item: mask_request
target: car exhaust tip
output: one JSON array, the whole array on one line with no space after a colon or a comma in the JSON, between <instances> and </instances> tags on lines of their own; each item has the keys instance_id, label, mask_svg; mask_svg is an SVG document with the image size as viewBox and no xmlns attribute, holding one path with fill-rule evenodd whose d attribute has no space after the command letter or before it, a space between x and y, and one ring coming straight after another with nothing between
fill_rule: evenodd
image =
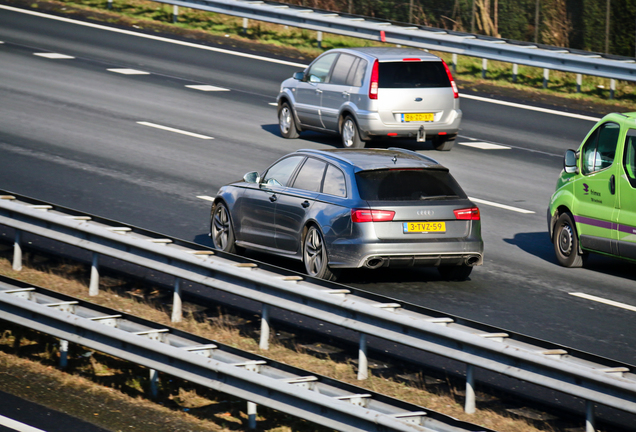
<instances>
[{"instance_id":1,"label":"car exhaust tip","mask_svg":"<svg viewBox=\"0 0 636 432\"><path fill-rule=\"evenodd\" d=\"M476 265L479 261L479 257L477 256L472 256L466 259L466 265L472 266Z\"/></svg>"},{"instance_id":2,"label":"car exhaust tip","mask_svg":"<svg viewBox=\"0 0 636 432\"><path fill-rule=\"evenodd\" d=\"M384 258L375 257L367 260L367 261L364 266L370 269L376 269L383 266L384 264Z\"/></svg>"}]
</instances>

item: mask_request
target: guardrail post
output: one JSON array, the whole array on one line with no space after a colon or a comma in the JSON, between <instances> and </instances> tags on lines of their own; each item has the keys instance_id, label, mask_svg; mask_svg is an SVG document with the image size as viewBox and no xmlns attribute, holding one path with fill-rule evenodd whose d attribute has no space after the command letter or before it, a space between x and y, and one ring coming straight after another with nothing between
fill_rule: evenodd
<instances>
[{"instance_id":1,"label":"guardrail post","mask_svg":"<svg viewBox=\"0 0 636 432\"><path fill-rule=\"evenodd\" d=\"M594 403L590 400L586 401L586 421L585 432L595 432L594 417Z\"/></svg>"},{"instance_id":2,"label":"guardrail post","mask_svg":"<svg viewBox=\"0 0 636 432\"><path fill-rule=\"evenodd\" d=\"M180 278L175 278L174 287L173 304L171 320L173 322L182 322L182 302L181 295Z\"/></svg>"},{"instance_id":3,"label":"guardrail post","mask_svg":"<svg viewBox=\"0 0 636 432\"><path fill-rule=\"evenodd\" d=\"M107 7L108 10L112 10L112 0L108 0Z\"/></svg>"},{"instance_id":4,"label":"guardrail post","mask_svg":"<svg viewBox=\"0 0 636 432\"><path fill-rule=\"evenodd\" d=\"M323 35L322 31L318 31L317 34L317 44L318 48L322 48L322 43Z\"/></svg>"},{"instance_id":5,"label":"guardrail post","mask_svg":"<svg viewBox=\"0 0 636 432\"><path fill-rule=\"evenodd\" d=\"M357 380L364 380L368 378L368 368L367 347L366 334L362 333L360 334L359 347L358 371Z\"/></svg>"},{"instance_id":6,"label":"guardrail post","mask_svg":"<svg viewBox=\"0 0 636 432\"><path fill-rule=\"evenodd\" d=\"M465 412L468 414L475 414L475 406L474 373L474 365L466 365L466 379L465 402Z\"/></svg>"},{"instance_id":7,"label":"guardrail post","mask_svg":"<svg viewBox=\"0 0 636 432\"><path fill-rule=\"evenodd\" d=\"M256 426L257 404L248 401L247 404L248 426L248 428L252 430L257 428L256 427Z\"/></svg>"},{"instance_id":8,"label":"guardrail post","mask_svg":"<svg viewBox=\"0 0 636 432\"><path fill-rule=\"evenodd\" d=\"M158 395L158 374L157 370L153 369L150 369L149 374L150 372L150 394L152 399L156 399Z\"/></svg>"},{"instance_id":9,"label":"guardrail post","mask_svg":"<svg viewBox=\"0 0 636 432\"><path fill-rule=\"evenodd\" d=\"M614 99L614 95L616 87L616 80L612 79L610 79L610 90L609 99Z\"/></svg>"},{"instance_id":10,"label":"guardrail post","mask_svg":"<svg viewBox=\"0 0 636 432\"><path fill-rule=\"evenodd\" d=\"M97 296L99 293L99 254L94 252L92 256L91 274L90 278L89 287L89 296Z\"/></svg>"},{"instance_id":11,"label":"guardrail post","mask_svg":"<svg viewBox=\"0 0 636 432\"><path fill-rule=\"evenodd\" d=\"M582 74L577 74L576 77L576 93L580 93L581 92L582 80Z\"/></svg>"},{"instance_id":12,"label":"guardrail post","mask_svg":"<svg viewBox=\"0 0 636 432\"><path fill-rule=\"evenodd\" d=\"M242 32L245 34L247 34L248 26L248 20L247 18L243 18L243 25Z\"/></svg>"},{"instance_id":13,"label":"guardrail post","mask_svg":"<svg viewBox=\"0 0 636 432\"><path fill-rule=\"evenodd\" d=\"M458 57L456 53L453 53L452 56L452 68L454 74L455 72L456 74L457 70Z\"/></svg>"},{"instance_id":14,"label":"guardrail post","mask_svg":"<svg viewBox=\"0 0 636 432\"><path fill-rule=\"evenodd\" d=\"M488 64L488 60L484 58L482 60L482 79L485 79L486 77L487 70Z\"/></svg>"},{"instance_id":15,"label":"guardrail post","mask_svg":"<svg viewBox=\"0 0 636 432\"><path fill-rule=\"evenodd\" d=\"M177 5L173 5L173 23L177 23L178 22L179 8Z\"/></svg>"},{"instance_id":16,"label":"guardrail post","mask_svg":"<svg viewBox=\"0 0 636 432\"><path fill-rule=\"evenodd\" d=\"M543 87L545 90L548 86L549 78L549 69L545 68L544 67L543 74Z\"/></svg>"},{"instance_id":17,"label":"guardrail post","mask_svg":"<svg viewBox=\"0 0 636 432\"><path fill-rule=\"evenodd\" d=\"M22 271L22 257L21 236L22 232L16 229L14 240L14 251L12 267L14 271Z\"/></svg>"},{"instance_id":18,"label":"guardrail post","mask_svg":"<svg viewBox=\"0 0 636 432\"><path fill-rule=\"evenodd\" d=\"M269 305L263 303L262 305L261 330L259 348L263 350L268 350L269 348L270 325L269 324Z\"/></svg>"},{"instance_id":19,"label":"guardrail post","mask_svg":"<svg viewBox=\"0 0 636 432\"><path fill-rule=\"evenodd\" d=\"M518 64L514 63L516 64L513 64L512 77L512 82L515 83L517 82L518 72Z\"/></svg>"},{"instance_id":20,"label":"guardrail post","mask_svg":"<svg viewBox=\"0 0 636 432\"><path fill-rule=\"evenodd\" d=\"M60 350L59 367L64 370L67 366L68 362L68 350L69 342L66 340L62 340L62 338L59 342L59 352Z\"/></svg>"}]
</instances>

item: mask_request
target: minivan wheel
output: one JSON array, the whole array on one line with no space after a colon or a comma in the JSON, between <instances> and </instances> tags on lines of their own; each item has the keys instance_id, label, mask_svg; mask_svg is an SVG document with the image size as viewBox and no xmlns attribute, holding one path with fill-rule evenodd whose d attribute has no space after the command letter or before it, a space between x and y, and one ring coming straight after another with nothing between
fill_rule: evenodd
<instances>
[{"instance_id":1,"label":"minivan wheel","mask_svg":"<svg viewBox=\"0 0 636 432\"><path fill-rule=\"evenodd\" d=\"M303 260L305 267L306 273L310 276L332 281L336 280L336 275L331 270L328 265L328 256L323 237L319 229L315 226L310 226L305 237L303 248Z\"/></svg>"},{"instance_id":2,"label":"minivan wheel","mask_svg":"<svg viewBox=\"0 0 636 432\"><path fill-rule=\"evenodd\" d=\"M461 265L457 265L453 266L439 266L438 271L442 278L449 281L464 281L468 278L472 271L473 266Z\"/></svg>"},{"instance_id":3,"label":"minivan wheel","mask_svg":"<svg viewBox=\"0 0 636 432\"><path fill-rule=\"evenodd\" d=\"M567 267L583 267L587 253L580 253L579 248L579 241L577 232L571 216L567 213L563 213L558 219L555 225L553 242L557 259L560 265Z\"/></svg>"},{"instance_id":4,"label":"minivan wheel","mask_svg":"<svg viewBox=\"0 0 636 432\"><path fill-rule=\"evenodd\" d=\"M343 122L341 133L342 140L342 144L344 148L365 148L365 143L360 137L359 130L355 121L351 116L346 116Z\"/></svg>"},{"instance_id":5,"label":"minivan wheel","mask_svg":"<svg viewBox=\"0 0 636 432\"><path fill-rule=\"evenodd\" d=\"M284 101L284 103L280 105L278 112L279 125L281 134L284 138L291 139L298 138L299 135L293 113L288 103Z\"/></svg>"},{"instance_id":6,"label":"minivan wheel","mask_svg":"<svg viewBox=\"0 0 636 432\"><path fill-rule=\"evenodd\" d=\"M237 251L234 243L235 239L231 219L227 207L222 202L218 202L213 206L210 228L210 235L215 249L216 249L231 253L236 253Z\"/></svg>"},{"instance_id":7,"label":"minivan wheel","mask_svg":"<svg viewBox=\"0 0 636 432\"><path fill-rule=\"evenodd\" d=\"M454 145L455 141L455 139L448 139L448 137L444 136L436 136L432 138L432 143L436 151L450 151Z\"/></svg>"}]
</instances>

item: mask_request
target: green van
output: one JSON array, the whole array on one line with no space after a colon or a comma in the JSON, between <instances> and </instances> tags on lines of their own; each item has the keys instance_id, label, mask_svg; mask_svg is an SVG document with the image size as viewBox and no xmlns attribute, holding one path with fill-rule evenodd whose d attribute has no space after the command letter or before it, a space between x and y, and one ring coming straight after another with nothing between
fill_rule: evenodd
<instances>
[{"instance_id":1,"label":"green van","mask_svg":"<svg viewBox=\"0 0 636 432\"><path fill-rule=\"evenodd\" d=\"M568 267L582 267L589 252L597 253L636 261L636 112L620 114L615 113L605 116L592 128L577 151L567 149L564 159L564 168L560 176L548 210L548 227L559 264Z\"/></svg>"}]
</instances>

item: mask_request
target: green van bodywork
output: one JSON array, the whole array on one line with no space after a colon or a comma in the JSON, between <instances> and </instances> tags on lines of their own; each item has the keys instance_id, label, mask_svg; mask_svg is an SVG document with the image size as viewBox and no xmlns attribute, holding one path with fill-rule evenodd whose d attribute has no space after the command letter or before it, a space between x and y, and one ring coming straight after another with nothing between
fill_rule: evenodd
<instances>
[{"instance_id":1,"label":"green van bodywork","mask_svg":"<svg viewBox=\"0 0 636 432\"><path fill-rule=\"evenodd\" d=\"M569 150L565 153L564 168L557 182L556 190L551 199L548 211L548 227L559 264L568 267L579 267L583 265L588 253L592 252L636 261L636 113L614 113L606 116L593 127L577 151Z\"/></svg>"}]
</instances>

